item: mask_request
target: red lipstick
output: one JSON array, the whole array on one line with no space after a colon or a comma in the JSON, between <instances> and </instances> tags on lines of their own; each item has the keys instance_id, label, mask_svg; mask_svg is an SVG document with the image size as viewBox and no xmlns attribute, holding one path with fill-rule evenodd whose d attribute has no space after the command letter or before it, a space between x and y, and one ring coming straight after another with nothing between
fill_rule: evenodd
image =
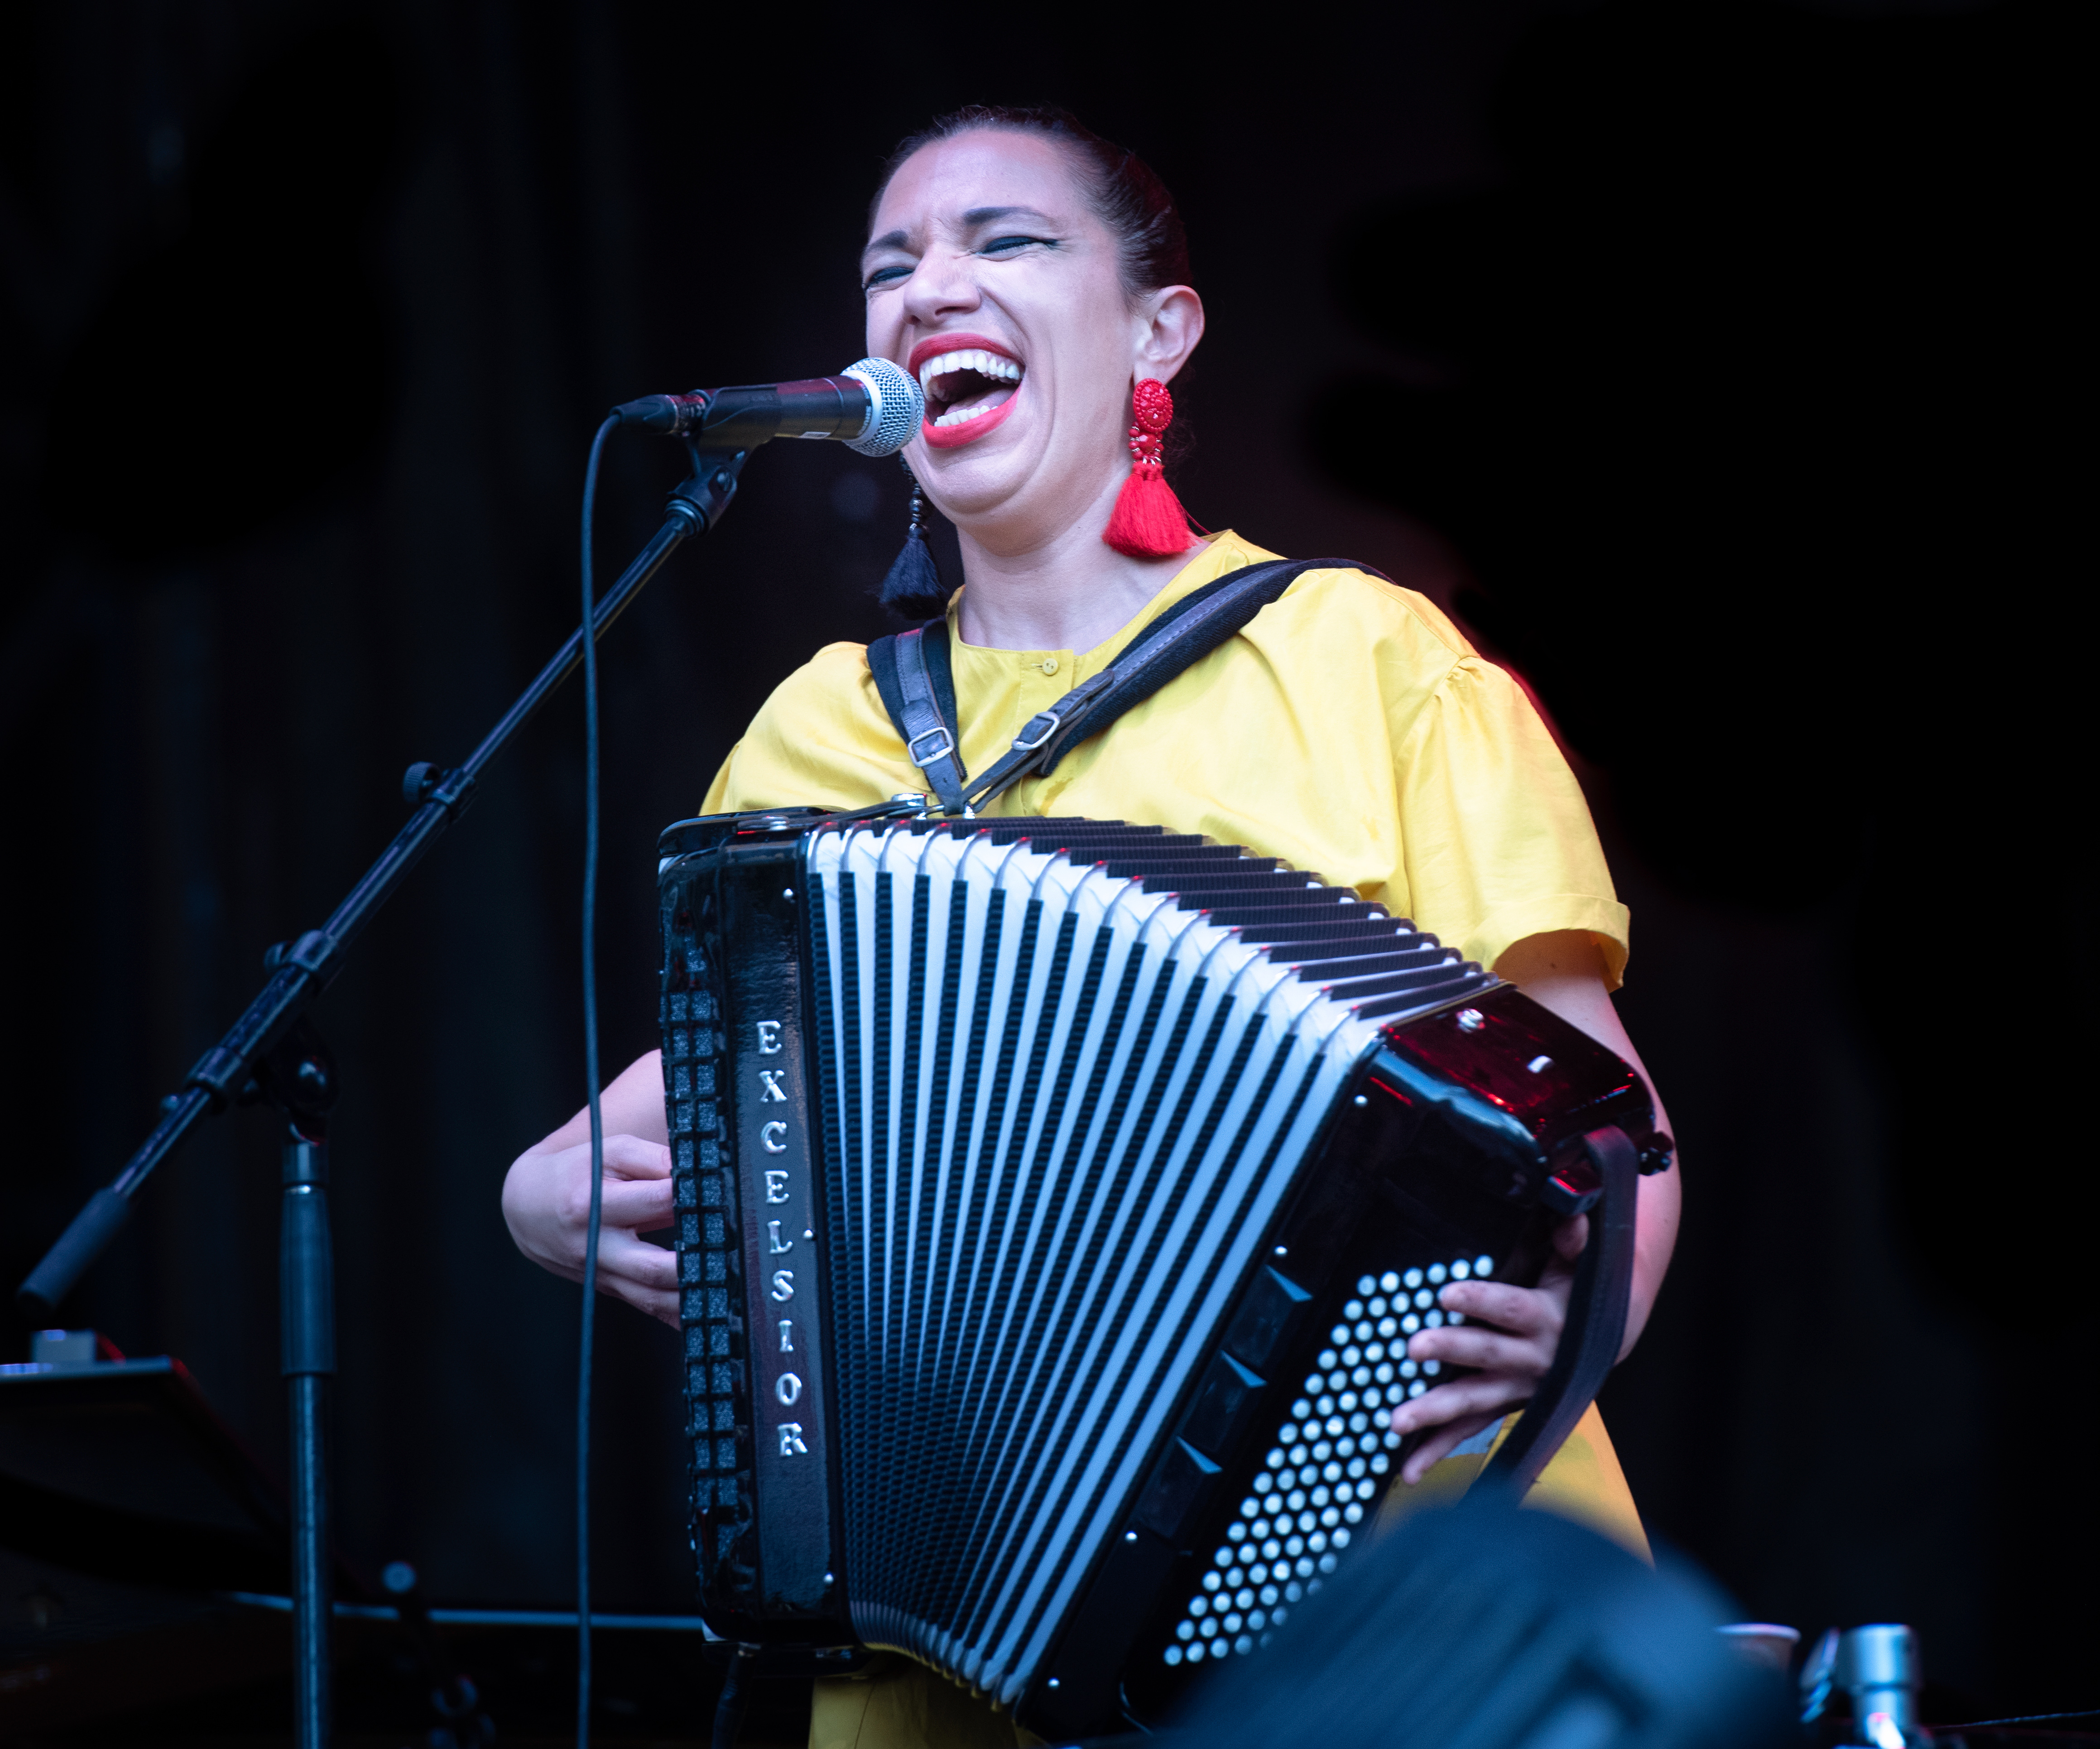
<instances>
[{"instance_id":1,"label":"red lipstick","mask_svg":"<svg viewBox=\"0 0 2100 1749\"><path fill-rule=\"evenodd\" d=\"M936 426L930 414L922 417L921 436L929 447L943 449L960 447L982 438L1003 423L1013 410L1021 385L1016 383L1013 392L996 409L959 424L947 426ZM989 337L968 333L946 333L924 338L911 350L907 367L915 377L925 364L947 353L966 351L983 351L1019 364L1022 362L1011 348Z\"/></svg>"}]
</instances>

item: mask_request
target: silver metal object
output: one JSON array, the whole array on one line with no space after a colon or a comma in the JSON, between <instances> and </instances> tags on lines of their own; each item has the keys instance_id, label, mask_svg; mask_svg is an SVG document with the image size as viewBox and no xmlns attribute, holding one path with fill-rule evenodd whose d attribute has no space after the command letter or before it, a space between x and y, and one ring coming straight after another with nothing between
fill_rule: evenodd
<instances>
[{"instance_id":1,"label":"silver metal object","mask_svg":"<svg viewBox=\"0 0 2100 1749\"><path fill-rule=\"evenodd\" d=\"M1456 1017L1457 1023L1462 1031L1470 1033L1480 1030L1485 1024L1485 1018L1478 1009L1468 1008L1458 1012Z\"/></svg>"},{"instance_id":2,"label":"silver metal object","mask_svg":"<svg viewBox=\"0 0 2100 1749\"><path fill-rule=\"evenodd\" d=\"M944 725L927 731L913 739L907 746L907 755L914 764L922 768L935 761L951 756L956 749L952 733ZM933 743L923 754L920 752L920 743Z\"/></svg>"},{"instance_id":3,"label":"silver metal object","mask_svg":"<svg viewBox=\"0 0 2100 1749\"><path fill-rule=\"evenodd\" d=\"M1714 1630L1747 1659L1784 1675L1789 1671L1801 1637L1799 1631L1789 1626L1764 1623L1740 1623L1721 1626Z\"/></svg>"},{"instance_id":4,"label":"silver metal object","mask_svg":"<svg viewBox=\"0 0 2100 1749\"><path fill-rule=\"evenodd\" d=\"M1849 1692L1852 1703L1855 1741L1881 1749L1901 1749L1924 1740L1917 1720L1917 1698L1921 1676L1915 1633L1907 1624L1887 1623L1859 1627L1844 1632L1838 1641L1832 1670L1833 1681Z\"/></svg>"},{"instance_id":5,"label":"silver metal object","mask_svg":"<svg viewBox=\"0 0 2100 1749\"><path fill-rule=\"evenodd\" d=\"M869 356L847 368L841 374L860 380L867 386L873 404L868 422L858 437L847 440L849 448L860 453L876 457L893 455L918 432L924 416L924 395L918 382L907 372L888 359Z\"/></svg>"}]
</instances>

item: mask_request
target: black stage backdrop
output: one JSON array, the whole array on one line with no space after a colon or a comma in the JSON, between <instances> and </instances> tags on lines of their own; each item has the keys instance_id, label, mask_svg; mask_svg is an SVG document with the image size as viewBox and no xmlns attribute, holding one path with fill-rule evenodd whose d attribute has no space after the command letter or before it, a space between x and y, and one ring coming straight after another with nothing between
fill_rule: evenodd
<instances>
[{"instance_id":1,"label":"black stage backdrop","mask_svg":"<svg viewBox=\"0 0 2100 1749\"><path fill-rule=\"evenodd\" d=\"M2089 931L2072 545L2058 536L2071 479L2075 236L2089 229L2067 8L1427 2L1180 24L1157 7L965 17L779 9L760 21L694 6L46 4L0 22L0 230L7 338L0 360L0 724L7 805L0 934L0 1272L10 1286L148 1128L154 1103L246 1000L267 943L316 922L399 822L402 767L462 756L571 623L581 463L602 409L635 392L835 370L861 351L854 258L876 166L900 134L964 100L1058 100L1149 157L1185 202L1211 333L1178 397L1199 439L1181 481L1192 512L1288 553L1352 552L1436 598L1532 683L1581 765L1636 923L1625 1014L1676 1113L1688 1165L1684 1240L1648 1336L1604 1403L1643 1511L1760 1616L1802 1626L1908 1619L1954 1714L2090 1703L2092 1489ZM319 1012L348 1086L336 1128L342 1535L358 1560L414 1559L439 1600L558 1605L569 1584L576 1295L514 1252L496 1206L507 1161L579 1105L580 709L571 691L510 753ZM653 1042L653 835L685 814L767 690L821 643L884 629L871 594L904 526L902 474L826 444L761 451L721 532L683 553L607 642L603 1018L611 1063ZM283 1468L276 1327L276 1129L254 1111L223 1120L151 1186L129 1230L68 1309L131 1352L179 1354L266 1462ZM670 1332L615 1306L600 1325L599 1594L608 1608L680 1610L687 1598ZM632 438L611 452L600 523L607 568L651 529L675 455Z\"/></svg>"}]
</instances>

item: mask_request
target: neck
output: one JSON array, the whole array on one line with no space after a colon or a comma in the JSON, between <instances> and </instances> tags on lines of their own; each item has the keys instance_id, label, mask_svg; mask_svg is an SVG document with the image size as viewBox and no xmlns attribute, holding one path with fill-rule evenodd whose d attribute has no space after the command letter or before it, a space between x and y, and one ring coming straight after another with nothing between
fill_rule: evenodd
<instances>
[{"instance_id":1,"label":"neck","mask_svg":"<svg viewBox=\"0 0 2100 1749\"><path fill-rule=\"evenodd\" d=\"M982 647L1017 650L1061 650L1082 654L1105 641L1140 612L1208 543L1193 540L1186 552L1163 559L1133 559L1108 546L1101 537L1122 480L1111 480L1099 501L1057 528L1017 541L999 539L1004 530L958 527L966 587L957 612L963 641Z\"/></svg>"}]
</instances>

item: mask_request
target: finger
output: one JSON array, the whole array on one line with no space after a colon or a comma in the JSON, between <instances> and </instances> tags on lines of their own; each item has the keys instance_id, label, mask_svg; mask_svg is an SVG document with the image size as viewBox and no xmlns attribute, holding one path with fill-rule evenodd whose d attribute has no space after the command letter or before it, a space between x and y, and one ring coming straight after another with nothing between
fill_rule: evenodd
<instances>
[{"instance_id":1,"label":"finger","mask_svg":"<svg viewBox=\"0 0 2100 1749\"><path fill-rule=\"evenodd\" d=\"M597 1284L599 1293L620 1299L675 1327L680 1327L676 1255L621 1233L602 1233ZM580 1239L576 1247L578 1259L535 1255L534 1260L561 1279L580 1284L583 1279Z\"/></svg>"},{"instance_id":2,"label":"finger","mask_svg":"<svg viewBox=\"0 0 2100 1749\"><path fill-rule=\"evenodd\" d=\"M675 1253L619 1230L602 1231L598 1256L600 1274L655 1290L675 1290L677 1283L677 1260Z\"/></svg>"},{"instance_id":3,"label":"finger","mask_svg":"<svg viewBox=\"0 0 2100 1749\"><path fill-rule=\"evenodd\" d=\"M1401 1479L1410 1487L1420 1482L1432 1467L1460 1444L1493 1424L1501 1418L1498 1412L1471 1415L1447 1424L1430 1434L1410 1457L1401 1473Z\"/></svg>"},{"instance_id":4,"label":"finger","mask_svg":"<svg viewBox=\"0 0 2100 1749\"><path fill-rule=\"evenodd\" d=\"M1417 1361L1433 1360L1476 1369L1537 1380L1550 1367L1555 1345L1536 1337L1516 1337L1481 1327L1467 1326L1423 1332L1410 1340L1408 1357Z\"/></svg>"},{"instance_id":5,"label":"finger","mask_svg":"<svg viewBox=\"0 0 2100 1749\"><path fill-rule=\"evenodd\" d=\"M601 1223L629 1227L660 1226L668 1223L674 1204L674 1187L668 1179L629 1180L608 1174L601 1182ZM558 1195L561 1220L576 1234L576 1257L580 1258L581 1236L588 1224L591 1189L587 1152L564 1177Z\"/></svg>"},{"instance_id":6,"label":"finger","mask_svg":"<svg viewBox=\"0 0 2100 1749\"><path fill-rule=\"evenodd\" d=\"M601 1217L602 1225L645 1232L670 1225L674 1218L674 1189L668 1180L607 1181L603 1186ZM583 1206L587 1220L587 1197Z\"/></svg>"},{"instance_id":7,"label":"finger","mask_svg":"<svg viewBox=\"0 0 2100 1749\"><path fill-rule=\"evenodd\" d=\"M606 1137L603 1156L607 1173L627 1178L668 1180L673 1168L670 1150L666 1145L624 1133ZM588 1142L583 1150L588 1159Z\"/></svg>"},{"instance_id":8,"label":"finger","mask_svg":"<svg viewBox=\"0 0 2100 1749\"><path fill-rule=\"evenodd\" d=\"M1587 1215L1576 1215L1561 1222L1553 1235L1553 1247L1560 1257L1571 1261L1580 1255L1586 1247L1589 1231Z\"/></svg>"},{"instance_id":9,"label":"finger","mask_svg":"<svg viewBox=\"0 0 2100 1749\"><path fill-rule=\"evenodd\" d=\"M602 1157L607 1177L629 1179L668 1179L671 1172L671 1154L667 1146L624 1133L606 1136L603 1140ZM588 1181L591 1148L587 1140L565 1149L551 1158L562 1173Z\"/></svg>"},{"instance_id":10,"label":"finger","mask_svg":"<svg viewBox=\"0 0 2100 1749\"><path fill-rule=\"evenodd\" d=\"M570 1281L580 1280L583 1253L583 1226L568 1221L561 1199L549 1198L551 1207L532 1212L532 1218L514 1219L511 1224L514 1239L521 1251L536 1264Z\"/></svg>"},{"instance_id":11,"label":"finger","mask_svg":"<svg viewBox=\"0 0 2100 1749\"><path fill-rule=\"evenodd\" d=\"M1532 1392L1531 1382L1490 1376L1477 1376L1443 1385L1405 1403L1392 1413L1392 1431L1403 1436L1449 1422L1462 1416L1504 1410L1528 1400Z\"/></svg>"},{"instance_id":12,"label":"finger","mask_svg":"<svg viewBox=\"0 0 2100 1749\"><path fill-rule=\"evenodd\" d=\"M601 1291L677 1329L682 1326L677 1292L648 1287L628 1280L615 1278L604 1281Z\"/></svg>"},{"instance_id":13,"label":"finger","mask_svg":"<svg viewBox=\"0 0 2100 1749\"><path fill-rule=\"evenodd\" d=\"M1541 1333L1556 1336L1564 1315L1557 1299L1539 1290L1522 1288L1503 1283L1472 1281L1447 1285L1440 1293L1440 1304L1448 1311L1457 1311L1468 1318L1490 1324L1513 1334Z\"/></svg>"}]
</instances>

